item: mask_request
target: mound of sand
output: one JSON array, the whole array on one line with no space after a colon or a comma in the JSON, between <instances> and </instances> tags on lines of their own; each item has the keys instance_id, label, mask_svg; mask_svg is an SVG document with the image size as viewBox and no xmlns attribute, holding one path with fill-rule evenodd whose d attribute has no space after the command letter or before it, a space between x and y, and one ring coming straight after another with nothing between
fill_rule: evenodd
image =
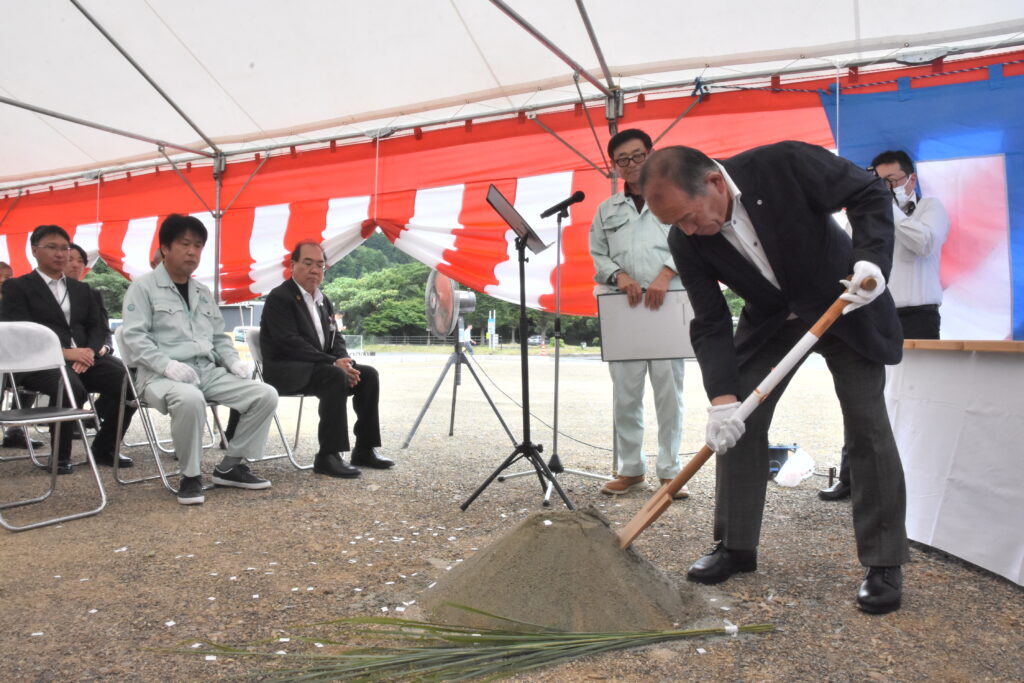
<instances>
[{"instance_id":1,"label":"mound of sand","mask_svg":"<svg viewBox=\"0 0 1024 683\"><path fill-rule=\"evenodd\" d=\"M569 631L601 632L631 630L660 630L688 624L708 615L710 608L688 583L680 587L631 548L619 549L616 535L605 518L594 510L540 512L531 516L514 529L449 572L422 596L421 603L425 616L435 622L472 627L512 629L522 628L508 622L495 620L443 604L454 603L547 628Z\"/></svg>"}]
</instances>

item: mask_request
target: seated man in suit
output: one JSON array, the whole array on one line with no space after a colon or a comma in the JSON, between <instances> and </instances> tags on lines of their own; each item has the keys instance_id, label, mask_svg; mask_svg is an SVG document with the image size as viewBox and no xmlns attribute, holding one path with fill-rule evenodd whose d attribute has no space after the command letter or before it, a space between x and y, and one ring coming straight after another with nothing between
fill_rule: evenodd
<instances>
[{"instance_id":1,"label":"seated man in suit","mask_svg":"<svg viewBox=\"0 0 1024 683\"><path fill-rule=\"evenodd\" d=\"M264 378L283 395L298 393L316 395L319 399L319 449L315 459L314 472L335 477L357 477L361 473L355 466L386 469L395 465L392 460L379 456L374 449L381 444L378 410L379 382L377 371L372 367L356 363L347 353L343 336L336 328L332 305L319 289L327 265L326 256L319 243L308 241L299 243L291 255L292 278L273 289L267 297L261 319L261 349L264 361ZM351 393L356 417L354 431L356 443L351 453L351 465L345 463L340 454L350 450L348 434L346 400Z\"/></svg>"},{"instance_id":2,"label":"seated man in suit","mask_svg":"<svg viewBox=\"0 0 1024 683\"><path fill-rule=\"evenodd\" d=\"M112 466L114 457L119 457L119 467L132 467L131 459L114 454L115 434L125 368L117 359L101 353L109 332L92 292L88 286L63 275L71 248L68 234L56 224L36 227L29 240L38 268L31 273L5 281L3 288L3 308L0 317L6 321L26 321L41 324L53 330L60 340L69 371L69 379L77 406L82 406L87 392L100 393L95 405L101 425L91 446L97 464ZM60 376L56 369L22 374L18 380L24 387L46 394L55 402ZM60 432L60 442L54 449L58 457L58 473L71 474L70 453L73 431L66 425ZM127 428L134 409L126 405L123 429Z\"/></svg>"},{"instance_id":3,"label":"seated man in suit","mask_svg":"<svg viewBox=\"0 0 1024 683\"><path fill-rule=\"evenodd\" d=\"M124 353L136 361L142 398L159 411L170 414L172 439L182 472L177 498L180 505L202 504L205 500L201 479L202 436L207 400L212 400L241 412L238 434L211 476L215 485L255 490L269 488L272 482L253 474L243 460L255 461L262 458L273 413L277 405L277 393L272 387L250 380L250 365L240 359L224 331L224 320L210 290L190 276L197 268L208 235L205 226L196 217L171 214L162 223L158 234L164 261L152 271L137 278L125 293L123 316Z\"/></svg>"}]
</instances>

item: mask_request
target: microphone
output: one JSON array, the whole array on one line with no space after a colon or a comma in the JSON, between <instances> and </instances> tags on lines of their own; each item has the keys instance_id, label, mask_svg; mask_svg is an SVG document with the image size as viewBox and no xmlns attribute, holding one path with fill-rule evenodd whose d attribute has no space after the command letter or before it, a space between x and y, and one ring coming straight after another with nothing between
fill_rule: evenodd
<instances>
[{"instance_id":1,"label":"microphone","mask_svg":"<svg viewBox=\"0 0 1024 683\"><path fill-rule=\"evenodd\" d=\"M540 216L541 219L546 218L551 215L562 211L566 209L571 205L580 202L584 200L585 194L581 191L576 191L568 198L544 211Z\"/></svg>"}]
</instances>

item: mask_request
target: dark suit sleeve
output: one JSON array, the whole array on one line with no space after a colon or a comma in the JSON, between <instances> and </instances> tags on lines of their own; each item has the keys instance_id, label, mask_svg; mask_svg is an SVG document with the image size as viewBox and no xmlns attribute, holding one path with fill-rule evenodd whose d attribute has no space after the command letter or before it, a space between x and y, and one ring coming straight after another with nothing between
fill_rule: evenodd
<instances>
[{"instance_id":1,"label":"dark suit sleeve","mask_svg":"<svg viewBox=\"0 0 1024 683\"><path fill-rule=\"evenodd\" d=\"M297 302L290 299L285 288L276 288L266 299L261 319L261 345L265 360L268 364L276 360L282 360L333 364L337 358L322 351L300 332L296 316L302 313L298 306L305 306L301 301Z\"/></svg>"},{"instance_id":2,"label":"dark suit sleeve","mask_svg":"<svg viewBox=\"0 0 1024 683\"><path fill-rule=\"evenodd\" d=\"M0 308L0 320L8 322L21 321L33 322L31 317L26 294L23 289L14 278L10 278L3 283L3 299Z\"/></svg>"},{"instance_id":3,"label":"dark suit sleeve","mask_svg":"<svg viewBox=\"0 0 1024 683\"><path fill-rule=\"evenodd\" d=\"M895 234L892 209L892 196L882 180L869 172L819 146L796 142L786 142L777 146L787 160L803 194L814 208L831 214L845 209L852 228L853 249L849 266L851 273L854 262L864 260L877 264L888 281L891 272Z\"/></svg>"},{"instance_id":4,"label":"dark suit sleeve","mask_svg":"<svg viewBox=\"0 0 1024 683\"><path fill-rule=\"evenodd\" d=\"M731 315L713 269L696 253L696 248L680 230L674 228L669 232L668 243L678 272L694 310L694 317L690 325L691 341L701 369L704 386L709 399L728 394L739 394L739 375L733 336Z\"/></svg>"}]
</instances>

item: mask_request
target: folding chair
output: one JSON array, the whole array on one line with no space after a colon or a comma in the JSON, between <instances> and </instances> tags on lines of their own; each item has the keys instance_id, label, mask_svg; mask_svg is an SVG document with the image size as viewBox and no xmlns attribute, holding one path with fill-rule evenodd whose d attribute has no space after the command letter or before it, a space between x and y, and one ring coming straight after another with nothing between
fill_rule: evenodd
<instances>
[{"instance_id":1,"label":"folding chair","mask_svg":"<svg viewBox=\"0 0 1024 683\"><path fill-rule=\"evenodd\" d=\"M128 444L122 444L122 437L118 436L115 445L115 453L120 453L121 446L149 446L157 468L157 474L141 476L133 479L122 479L116 457L113 469L115 478L121 484L130 484L159 478L167 489L177 495L178 489L170 483L170 478L181 474L178 468L165 468L160 455L174 456L174 447L167 448L163 445L171 442L171 438L161 439L158 435L150 411L154 409L143 400L135 383L136 363L127 352L123 339L123 328L119 327L115 332L114 341L118 355L127 368L123 382L121 406L119 413L117 434L121 435L123 429L125 406L130 404L137 408L136 414L142 425L147 441ZM223 433L216 411L217 403L208 401L207 405L211 410L218 433ZM206 428L211 437L211 442L203 445L204 449L212 447L215 443L213 439L213 430L207 421Z\"/></svg>"},{"instance_id":2,"label":"folding chair","mask_svg":"<svg viewBox=\"0 0 1024 683\"><path fill-rule=\"evenodd\" d=\"M300 399L296 431L293 444L289 444L276 410L273 416L274 422L285 452L280 454L265 456L262 460L269 460L287 457L295 468L302 470L313 468L313 463L302 465L296 460L295 451L298 445L305 394L287 394L279 396L296 397ZM260 329L256 327L246 328L246 338L254 363L254 376L264 382L262 371L263 358L260 343Z\"/></svg>"},{"instance_id":3,"label":"folding chair","mask_svg":"<svg viewBox=\"0 0 1024 683\"><path fill-rule=\"evenodd\" d=\"M21 531L97 514L106 506L107 498L85 431L83 421L94 416L93 410L77 408L68 377L59 339L53 331L39 324L26 322L2 322L0 326L0 379L0 389L7 383L14 388L14 373L56 370L60 372L55 406L10 409L0 411L0 425L25 427L35 424L55 424L53 443L59 443L59 433L64 423L78 422L88 462L100 495L100 505L90 510L23 525L11 525L0 513L0 525L11 531ZM57 487L57 458L51 456L49 464L50 474L49 488L40 496L0 504L0 510L24 506L40 502L50 497ZM66 392L71 407L61 407Z\"/></svg>"}]
</instances>

